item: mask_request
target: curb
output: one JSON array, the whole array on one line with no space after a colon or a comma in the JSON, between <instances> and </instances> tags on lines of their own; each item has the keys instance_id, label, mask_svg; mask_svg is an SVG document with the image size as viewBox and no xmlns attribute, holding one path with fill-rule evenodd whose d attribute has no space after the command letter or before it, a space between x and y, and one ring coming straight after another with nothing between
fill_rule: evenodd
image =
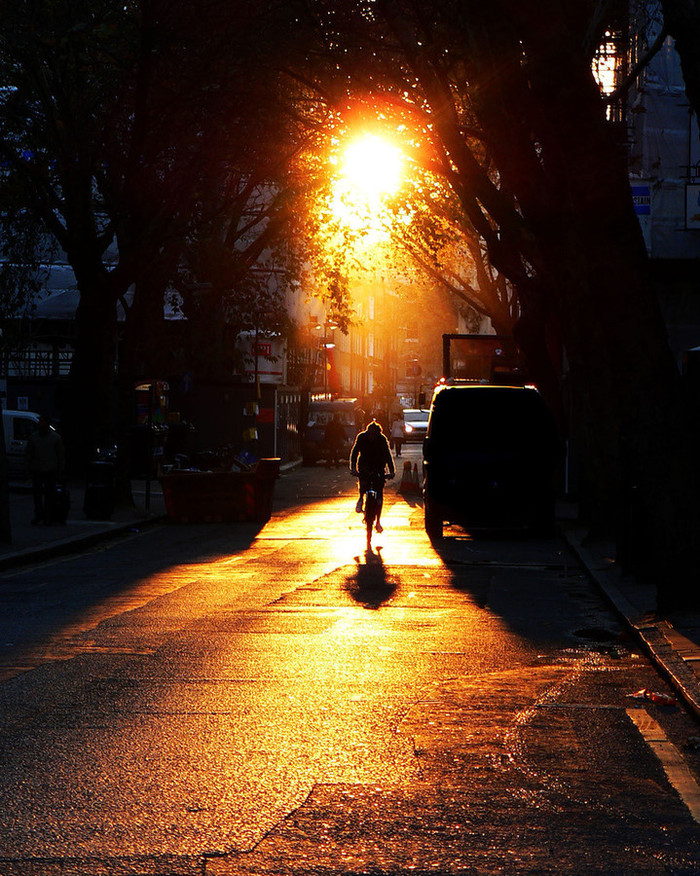
<instances>
[{"instance_id":1,"label":"curb","mask_svg":"<svg viewBox=\"0 0 700 876\"><path fill-rule=\"evenodd\" d=\"M666 678L690 714L700 723L700 683L694 670L673 646L664 633L662 627L667 622L657 622L639 617L639 612L613 582L608 579L615 574L612 569L606 572L596 568L597 563L591 553L576 540L569 528L561 526L560 531L570 547L582 564L590 578L594 581L617 615L661 674Z\"/></svg>"},{"instance_id":2,"label":"curb","mask_svg":"<svg viewBox=\"0 0 700 876\"><path fill-rule=\"evenodd\" d=\"M158 514L141 518L137 517L130 521L112 524L96 531L57 540L45 545L34 546L0 556L0 573L9 570L56 557L70 554L106 541L161 523L167 523L167 514ZM293 470L302 464L301 458L284 463L280 468L281 473ZM21 485L13 485L13 492L30 493L32 488L23 489Z\"/></svg>"},{"instance_id":3,"label":"curb","mask_svg":"<svg viewBox=\"0 0 700 876\"><path fill-rule=\"evenodd\" d=\"M60 556L67 555L129 533L140 530L145 527L165 522L165 516L155 516L150 518L138 519L128 522L115 524L111 527L82 535L67 538L42 546L28 548L0 557L0 572Z\"/></svg>"}]
</instances>

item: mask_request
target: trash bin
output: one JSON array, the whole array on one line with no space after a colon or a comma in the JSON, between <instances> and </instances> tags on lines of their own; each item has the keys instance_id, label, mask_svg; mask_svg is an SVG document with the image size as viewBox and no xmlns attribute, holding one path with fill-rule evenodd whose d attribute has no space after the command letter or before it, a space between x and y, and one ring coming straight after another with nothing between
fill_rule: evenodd
<instances>
[{"instance_id":1,"label":"trash bin","mask_svg":"<svg viewBox=\"0 0 700 876\"><path fill-rule=\"evenodd\" d=\"M271 515L275 481L279 478L280 468L280 458L263 458L258 461L253 476L253 505L250 514L251 519L267 523Z\"/></svg>"},{"instance_id":2,"label":"trash bin","mask_svg":"<svg viewBox=\"0 0 700 876\"><path fill-rule=\"evenodd\" d=\"M267 522L271 515L274 484L279 475L280 460L276 458L258 460L254 470L243 472L193 472L189 471L173 472L159 478L162 487L167 517L170 522L185 523L240 522L246 521Z\"/></svg>"},{"instance_id":3,"label":"trash bin","mask_svg":"<svg viewBox=\"0 0 700 876\"><path fill-rule=\"evenodd\" d=\"M85 516L89 519L100 520L109 520L113 516L116 500L116 470L113 462L105 461L93 461L88 467L85 492L84 507Z\"/></svg>"}]
</instances>

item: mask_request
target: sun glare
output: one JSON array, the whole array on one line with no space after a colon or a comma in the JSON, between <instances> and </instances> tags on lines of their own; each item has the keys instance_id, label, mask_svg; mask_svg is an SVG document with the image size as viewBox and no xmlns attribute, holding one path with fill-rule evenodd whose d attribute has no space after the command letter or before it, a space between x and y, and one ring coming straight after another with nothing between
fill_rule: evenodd
<instances>
[{"instance_id":1,"label":"sun glare","mask_svg":"<svg viewBox=\"0 0 700 876\"><path fill-rule=\"evenodd\" d=\"M403 161L401 151L387 140L375 135L368 134L351 142L345 150L342 166L342 175L347 184L356 190L358 194L368 200L379 199L383 196L395 193L401 181Z\"/></svg>"},{"instance_id":2,"label":"sun glare","mask_svg":"<svg viewBox=\"0 0 700 876\"><path fill-rule=\"evenodd\" d=\"M388 239L387 215L384 205L386 199L397 192L401 184L404 170L403 154L390 140L373 134L366 134L351 140L338 157L336 174L332 189L330 204L333 214L342 225L362 235L365 246L371 246Z\"/></svg>"}]
</instances>

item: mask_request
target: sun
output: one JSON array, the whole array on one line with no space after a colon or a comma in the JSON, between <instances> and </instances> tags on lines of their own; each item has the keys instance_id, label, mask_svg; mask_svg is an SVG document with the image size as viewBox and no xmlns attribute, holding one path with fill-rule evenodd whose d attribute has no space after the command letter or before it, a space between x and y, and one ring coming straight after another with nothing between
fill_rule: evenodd
<instances>
[{"instance_id":1,"label":"sun","mask_svg":"<svg viewBox=\"0 0 700 876\"><path fill-rule=\"evenodd\" d=\"M371 202L395 193L400 185L403 172L403 156L400 150L387 139L373 134L366 134L351 141L344 151L341 167L341 175L347 186L351 189L362 199Z\"/></svg>"},{"instance_id":2,"label":"sun","mask_svg":"<svg viewBox=\"0 0 700 876\"><path fill-rule=\"evenodd\" d=\"M333 162L335 169L332 182L329 205L332 213L340 226L360 236L367 247L388 240L390 220L386 202L401 186L404 173L404 154L389 138L367 133L355 137L345 145Z\"/></svg>"}]
</instances>

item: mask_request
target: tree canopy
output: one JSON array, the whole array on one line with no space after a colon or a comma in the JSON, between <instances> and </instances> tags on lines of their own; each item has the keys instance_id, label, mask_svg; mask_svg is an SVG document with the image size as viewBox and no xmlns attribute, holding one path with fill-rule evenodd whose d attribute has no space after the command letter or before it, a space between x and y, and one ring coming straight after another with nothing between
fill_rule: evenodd
<instances>
[{"instance_id":1,"label":"tree canopy","mask_svg":"<svg viewBox=\"0 0 700 876\"><path fill-rule=\"evenodd\" d=\"M39 0L4 4L0 16L0 69L5 86L1 95L0 148L6 175L22 186L27 205L65 252L80 290L75 349L65 415L69 441L82 459L110 424L117 341L117 304L121 302L127 313L127 353L121 364L142 376L157 351L165 290L181 269L182 253L191 245L199 245L217 222L227 224L229 283L243 283L258 256L279 232L284 205L279 198L268 198L256 232L248 221L260 203L245 206L244 193L256 199L264 182L270 191L287 171L294 132L289 113L281 114L278 73L288 54L288 27L298 18L294 4L237 3L235 10L216 0L196 4L150 0L122 4ZM232 222L231 215L249 213L242 225ZM212 322L221 317L210 299Z\"/></svg>"}]
</instances>

